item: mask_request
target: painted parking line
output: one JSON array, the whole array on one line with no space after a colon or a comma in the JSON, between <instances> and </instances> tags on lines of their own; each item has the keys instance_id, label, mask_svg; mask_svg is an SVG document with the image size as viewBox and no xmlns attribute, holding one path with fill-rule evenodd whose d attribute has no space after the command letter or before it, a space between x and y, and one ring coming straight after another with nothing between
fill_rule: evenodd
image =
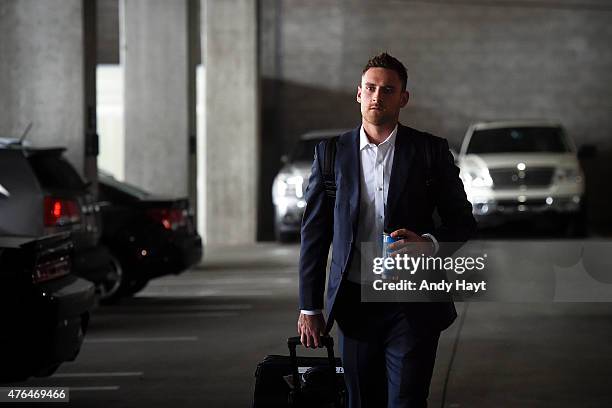
<instances>
[{"instance_id":1,"label":"painted parking line","mask_svg":"<svg viewBox=\"0 0 612 408\"><path fill-rule=\"evenodd\" d=\"M156 316L168 316L170 315L175 316L198 317L232 317L241 315L237 312L162 312Z\"/></svg>"},{"instance_id":2,"label":"painted parking line","mask_svg":"<svg viewBox=\"0 0 612 408\"><path fill-rule=\"evenodd\" d=\"M185 336L183 337L121 337L111 338L113 337L105 338L87 338L83 341L86 343L113 343L136 342L169 342L192 341L197 341L200 339L196 336Z\"/></svg>"},{"instance_id":3,"label":"painted parking line","mask_svg":"<svg viewBox=\"0 0 612 408\"><path fill-rule=\"evenodd\" d=\"M251 304L225 304L221 303L209 304L179 305L148 302L144 305L140 304L135 304L117 307L115 306L108 308L97 310L95 314L112 314L135 313L139 313L144 312L148 313L171 312L184 312L191 311L195 312L220 311L236 311L251 310L254 306Z\"/></svg>"},{"instance_id":4,"label":"painted parking line","mask_svg":"<svg viewBox=\"0 0 612 408\"><path fill-rule=\"evenodd\" d=\"M142 376L144 372L108 372L106 373L60 373L52 375L51 378L75 378L88 377L86 378L93 377L123 377Z\"/></svg>"},{"instance_id":5,"label":"painted parking line","mask_svg":"<svg viewBox=\"0 0 612 408\"><path fill-rule=\"evenodd\" d=\"M226 311L250 310L254 307L250 304L212 304L208 305L197 306L197 310Z\"/></svg>"},{"instance_id":6,"label":"painted parking line","mask_svg":"<svg viewBox=\"0 0 612 408\"><path fill-rule=\"evenodd\" d=\"M96 386L74 387L66 387L68 388L70 392L79 391L112 391L119 390L120 386L113 385L111 386Z\"/></svg>"},{"instance_id":7,"label":"painted parking line","mask_svg":"<svg viewBox=\"0 0 612 408\"><path fill-rule=\"evenodd\" d=\"M146 292L142 292L137 295L138 298L200 298L223 297L268 297L273 295L273 292L269 290L260 290L256 289L250 290L212 290L192 291L176 290L171 292L165 291L159 291L149 290ZM280 290L284 288L279 288Z\"/></svg>"},{"instance_id":8,"label":"painted parking line","mask_svg":"<svg viewBox=\"0 0 612 408\"><path fill-rule=\"evenodd\" d=\"M192 287L196 286L203 287L210 285L217 285L242 286L247 287L253 284L276 284L278 285L297 284L295 277L290 277L280 276L276 275L247 277L243 276L231 277L222 276L218 277L212 277L205 279L191 280L191 281L184 279L168 280L154 284L152 284L142 291L147 292L151 289L169 288L176 287Z\"/></svg>"}]
</instances>

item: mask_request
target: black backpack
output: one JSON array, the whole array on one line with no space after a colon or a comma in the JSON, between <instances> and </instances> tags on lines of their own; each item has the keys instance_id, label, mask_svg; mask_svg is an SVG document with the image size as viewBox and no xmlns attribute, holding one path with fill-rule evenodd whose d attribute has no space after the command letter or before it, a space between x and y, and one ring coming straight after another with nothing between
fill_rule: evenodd
<instances>
[{"instance_id":1,"label":"black backpack","mask_svg":"<svg viewBox=\"0 0 612 408\"><path fill-rule=\"evenodd\" d=\"M337 186L335 182L335 174L334 167L336 151L336 144L340 136L336 136L324 140L324 158L322 172L323 179L326 196L331 200L335 200Z\"/></svg>"}]
</instances>

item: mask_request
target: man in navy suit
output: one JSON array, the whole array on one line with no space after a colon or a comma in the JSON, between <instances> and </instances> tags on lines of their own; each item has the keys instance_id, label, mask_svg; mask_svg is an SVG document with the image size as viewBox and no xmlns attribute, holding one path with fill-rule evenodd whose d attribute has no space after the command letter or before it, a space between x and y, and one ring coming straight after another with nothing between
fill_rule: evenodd
<instances>
[{"instance_id":1,"label":"man in navy suit","mask_svg":"<svg viewBox=\"0 0 612 408\"><path fill-rule=\"evenodd\" d=\"M308 188L305 195L306 206L301 229L301 250L299 267L300 297L300 313L297 326L303 344L307 347L320 347L319 337L329 331L334 320L338 323L339 344L347 385L349 408L415 408L426 407L439 336L457 317L453 302L361 302L361 287L365 284L361 270L362 244L380 242L384 231L399 239L392 249L416 252L431 255L437 252L441 242L464 242L474 233L476 225L460 179L446 140L399 124L399 113L409 100L406 69L402 63L385 52L372 58L364 68L356 97L361 107L362 122L359 127L337 138L334 171L336 186L335 202L326 195L322 172L325 143L317 145ZM331 244L333 249L326 296L327 325L323 314L327 257ZM434 224L433 215L436 209L440 218L439 226Z\"/></svg>"}]
</instances>

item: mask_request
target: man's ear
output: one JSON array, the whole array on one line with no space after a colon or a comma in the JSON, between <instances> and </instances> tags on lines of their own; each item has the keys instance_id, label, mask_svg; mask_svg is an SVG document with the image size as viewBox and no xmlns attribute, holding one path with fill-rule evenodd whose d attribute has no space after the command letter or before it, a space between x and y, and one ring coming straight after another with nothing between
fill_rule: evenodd
<instances>
[{"instance_id":1,"label":"man's ear","mask_svg":"<svg viewBox=\"0 0 612 408\"><path fill-rule=\"evenodd\" d=\"M403 91L401 97L401 106L402 108L405 107L409 100L409 92L407 91Z\"/></svg>"},{"instance_id":2,"label":"man's ear","mask_svg":"<svg viewBox=\"0 0 612 408\"><path fill-rule=\"evenodd\" d=\"M358 84L356 99L358 103L361 103L361 86L359 85Z\"/></svg>"}]
</instances>

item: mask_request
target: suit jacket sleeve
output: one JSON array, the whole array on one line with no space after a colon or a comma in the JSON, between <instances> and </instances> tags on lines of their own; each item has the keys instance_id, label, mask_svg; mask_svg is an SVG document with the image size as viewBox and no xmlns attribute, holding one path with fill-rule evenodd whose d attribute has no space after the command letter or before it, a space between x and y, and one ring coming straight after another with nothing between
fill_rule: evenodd
<instances>
[{"instance_id":1,"label":"suit jacket sleeve","mask_svg":"<svg viewBox=\"0 0 612 408\"><path fill-rule=\"evenodd\" d=\"M319 143L316 148L311 174L305 196L306 205L301 227L301 246L299 266L299 305L300 309L310 310L323 309L327 259L333 235L333 202L327 197L324 187L319 157L324 157L323 150L323 143Z\"/></svg>"},{"instance_id":2,"label":"suit jacket sleeve","mask_svg":"<svg viewBox=\"0 0 612 408\"><path fill-rule=\"evenodd\" d=\"M476 223L472 213L472 206L467 199L462 181L459 177L459 169L455 164L446 139L442 139L437 144L434 168L435 200L439 216L442 224L432 233L440 243L465 242L476 232Z\"/></svg>"}]
</instances>

